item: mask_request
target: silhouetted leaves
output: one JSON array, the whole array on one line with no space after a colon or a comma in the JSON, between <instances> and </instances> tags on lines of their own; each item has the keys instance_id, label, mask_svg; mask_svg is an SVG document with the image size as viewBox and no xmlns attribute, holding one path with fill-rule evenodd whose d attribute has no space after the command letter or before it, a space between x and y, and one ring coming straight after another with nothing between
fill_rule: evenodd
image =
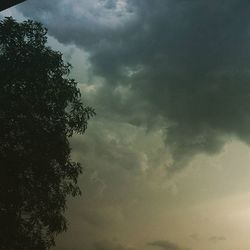
<instances>
[{"instance_id":1,"label":"silhouetted leaves","mask_svg":"<svg viewBox=\"0 0 250 250\"><path fill-rule=\"evenodd\" d=\"M39 23L31 21L27 21L20 23L11 18L6 18L0 22L0 240L2 249L46 249L54 244L54 236L68 228L63 214L67 195L79 196L80 192L76 179L81 172L80 164L72 161L70 155L71 150L68 139L74 133L85 133L88 119L95 114L93 108L82 105L80 92L75 81L67 78L71 66L63 62L61 53L54 51L46 45L47 40L45 28Z\"/></svg>"}]
</instances>

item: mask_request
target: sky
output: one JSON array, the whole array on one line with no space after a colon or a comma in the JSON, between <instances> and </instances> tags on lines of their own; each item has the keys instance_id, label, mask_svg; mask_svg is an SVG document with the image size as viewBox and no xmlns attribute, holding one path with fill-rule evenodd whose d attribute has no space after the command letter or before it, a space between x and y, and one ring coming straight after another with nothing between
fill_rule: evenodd
<instances>
[{"instance_id":1,"label":"sky","mask_svg":"<svg viewBox=\"0 0 250 250\"><path fill-rule=\"evenodd\" d=\"M68 201L67 217L69 222L69 230L58 237L56 250L227 250L250 250L249 232L250 228L250 85L250 0L86 0L29 0L1 13L1 17L11 15L19 21L30 19L41 22L48 30L49 46L62 52L65 60L73 65L71 76L76 79L82 92L83 101L96 109L97 116L90 121L88 129L83 136L76 135L71 139L72 157L82 164L84 171L79 180L83 196Z\"/></svg>"}]
</instances>

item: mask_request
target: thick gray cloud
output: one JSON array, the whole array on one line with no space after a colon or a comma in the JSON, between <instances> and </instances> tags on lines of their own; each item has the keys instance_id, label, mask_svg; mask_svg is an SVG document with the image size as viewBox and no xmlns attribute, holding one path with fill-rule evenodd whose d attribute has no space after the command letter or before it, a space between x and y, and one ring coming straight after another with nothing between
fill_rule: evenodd
<instances>
[{"instance_id":1,"label":"thick gray cloud","mask_svg":"<svg viewBox=\"0 0 250 250\"><path fill-rule=\"evenodd\" d=\"M99 93L99 102L114 113L118 113L132 123L151 125L161 120L161 126L166 126L166 142L172 152L175 168L181 167L196 154L204 152L211 154L219 151L229 137L236 137L250 144L250 101L249 64L250 46L249 19L250 1L224 0L217 1L195 0L185 1L163 0L111 1L103 0L87 1L43 1L33 0L19 7L24 15L35 18L43 22L49 28L49 33L64 43L72 43L88 51L94 72L106 79L106 84ZM121 86L128 89L131 93L125 101L120 96L114 95L114 90Z\"/></svg>"},{"instance_id":2,"label":"thick gray cloud","mask_svg":"<svg viewBox=\"0 0 250 250\"><path fill-rule=\"evenodd\" d=\"M80 85L87 103L97 108L98 115L91 121L85 136L74 136L71 142L73 158L82 163L84 172L79 181L83 194L79 199L69 201L69 209L67 215L69 222L69 230L58 238L58 250L67 249L78 250L82 249L99 250L128 250L132 244L135 249L148 249L183 250L183 246L188 245L194 249L214 249L216 243L225 249L233 242L234 238L230 236L225 242L220 238L225 232L235 234L236 225L247 231L247 226L240 220L237 224L233 218L231 228L224 211L230 210L230 219L232 215L241 216L243 210L233 210L243 201L233 200L215 209L206 205L199 207L199 203L214 198L219 199L224 195L248 187L248 152L246 147L237 145L227 153L228 161L218 158L202 156L194 160L192 166L168 178L168 172L164 171L172 162L165 145L171 150L174 160L173 167L182 168L194 155L205 152L211 154L219 151L224 143L231 137L237 137L249 144L249 110L248 103L250 96L248 65L249 47L248 15L250 2L244 1L228 0L223 1L185 0L73 0L49 1L30 0L15 9L14 18L25 16L41 21L48 29L50 35L56 38L61 44L50 37L49 42L53 48L63 51L66 60L70 60L74 68L73 76L85 84ZM156 241L146 244L151 239L163 239L167 234L169 241ZM237 239L243 247L248 242L246 233L246 240ZM194 235L189 232L200 232ZM249 199L244 196L244 202ZM214 234L220 236L209 237Z\"/></svg>"},{"instance_id":3,"label":"thick gray cloud","mask_svg":"<svg viewBox=\"0 0 250 250\"><path fill-rule=\"evenodd\" d=\"M187 248L183 248L174 243L168 241L162 240L156 240L158 241L154 241L147 244L149 245L159 247L164 250L188 250Z\"/></svg>"}]
</instances>

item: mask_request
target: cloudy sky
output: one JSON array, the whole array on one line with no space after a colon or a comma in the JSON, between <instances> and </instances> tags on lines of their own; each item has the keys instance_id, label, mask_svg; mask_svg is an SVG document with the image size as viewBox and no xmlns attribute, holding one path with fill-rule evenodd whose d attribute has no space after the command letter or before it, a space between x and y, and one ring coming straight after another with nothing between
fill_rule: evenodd
<instances>
[{"instance_id":1,"label":"cloudy sky","mask_svg":"<svg viewBox=\"0 0 250 250\"><path fill-rule=\"evenodd\" d=\"M73 158L83 163L84 173L79 180L83 193L80 198L69 200L67 216L70 224L68 232L58 237L56 250L220 250L235 250L250 249L249 233L250 229L250 28L250 0L61 0L30 0L2 13L1 17L11 15L18 20L33 19L41 22L48 28L49 46L64 53L65 60L74 66L71 76L78 81L85 102L96 108L97 116L91 121L85 136L76 136L71 140Z\"/></svg>"}]
</instances>

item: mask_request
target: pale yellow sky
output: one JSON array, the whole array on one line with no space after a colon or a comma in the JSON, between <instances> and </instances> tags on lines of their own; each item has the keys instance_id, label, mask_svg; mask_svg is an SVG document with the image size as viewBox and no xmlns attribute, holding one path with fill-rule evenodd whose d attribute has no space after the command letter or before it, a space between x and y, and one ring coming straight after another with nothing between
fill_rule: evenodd
<instances>
[{"instance_id":1,"label":"pale yellow sky","mask_svg":"<svg viewBox=\"0 0 250 250\"><path fill-rule=\"evenodd\" d=\"M72 239L77 238L73 245L81 250L81 245L86 243L85 236L111 241L114 245L120 243L125 246L130 246L136 249L153 249L157 246L150 246L146 244L158 240L166 240L177 244L185 249L213 250L246 249L250 246L249 236L250 224L250 170L249 166L250 158L250 150L248 146L236 140L234 140L225 145L221 153L215 156L199 155L183 170L171 177L164 176L164 164L159 166L147 166L149 173L138 179L130 176L125 182L128 186L120 188L118 183L108 183L109 178L101 180L102 173L100 173L100 184L96 180L95 185L104 186L104 190L100 189L100 193L94 197L89 197L87 186L82 198L77 201L74 201L69 213L71 224L69 232L61 237L59 244L72 246ZM152 145L159 156L161 150L156 150L162 143L159 134L147 134L141 135L146 142L143 147L135 137L129 145L140 152L148 153L145 145ZM84 216L94 216L96 221L87 223ZM114 189L112 194L109 193L109 184ZM88 165L99 164L93 163L89 158ZM146 161L142 157L140 161ZM116 164L114 161L108 164ZM103 158L97 161L102 162ZM82 184L84 190L84 180ZM88 197L84 197L85 193Z\"/></svg>"}]
</instances>

